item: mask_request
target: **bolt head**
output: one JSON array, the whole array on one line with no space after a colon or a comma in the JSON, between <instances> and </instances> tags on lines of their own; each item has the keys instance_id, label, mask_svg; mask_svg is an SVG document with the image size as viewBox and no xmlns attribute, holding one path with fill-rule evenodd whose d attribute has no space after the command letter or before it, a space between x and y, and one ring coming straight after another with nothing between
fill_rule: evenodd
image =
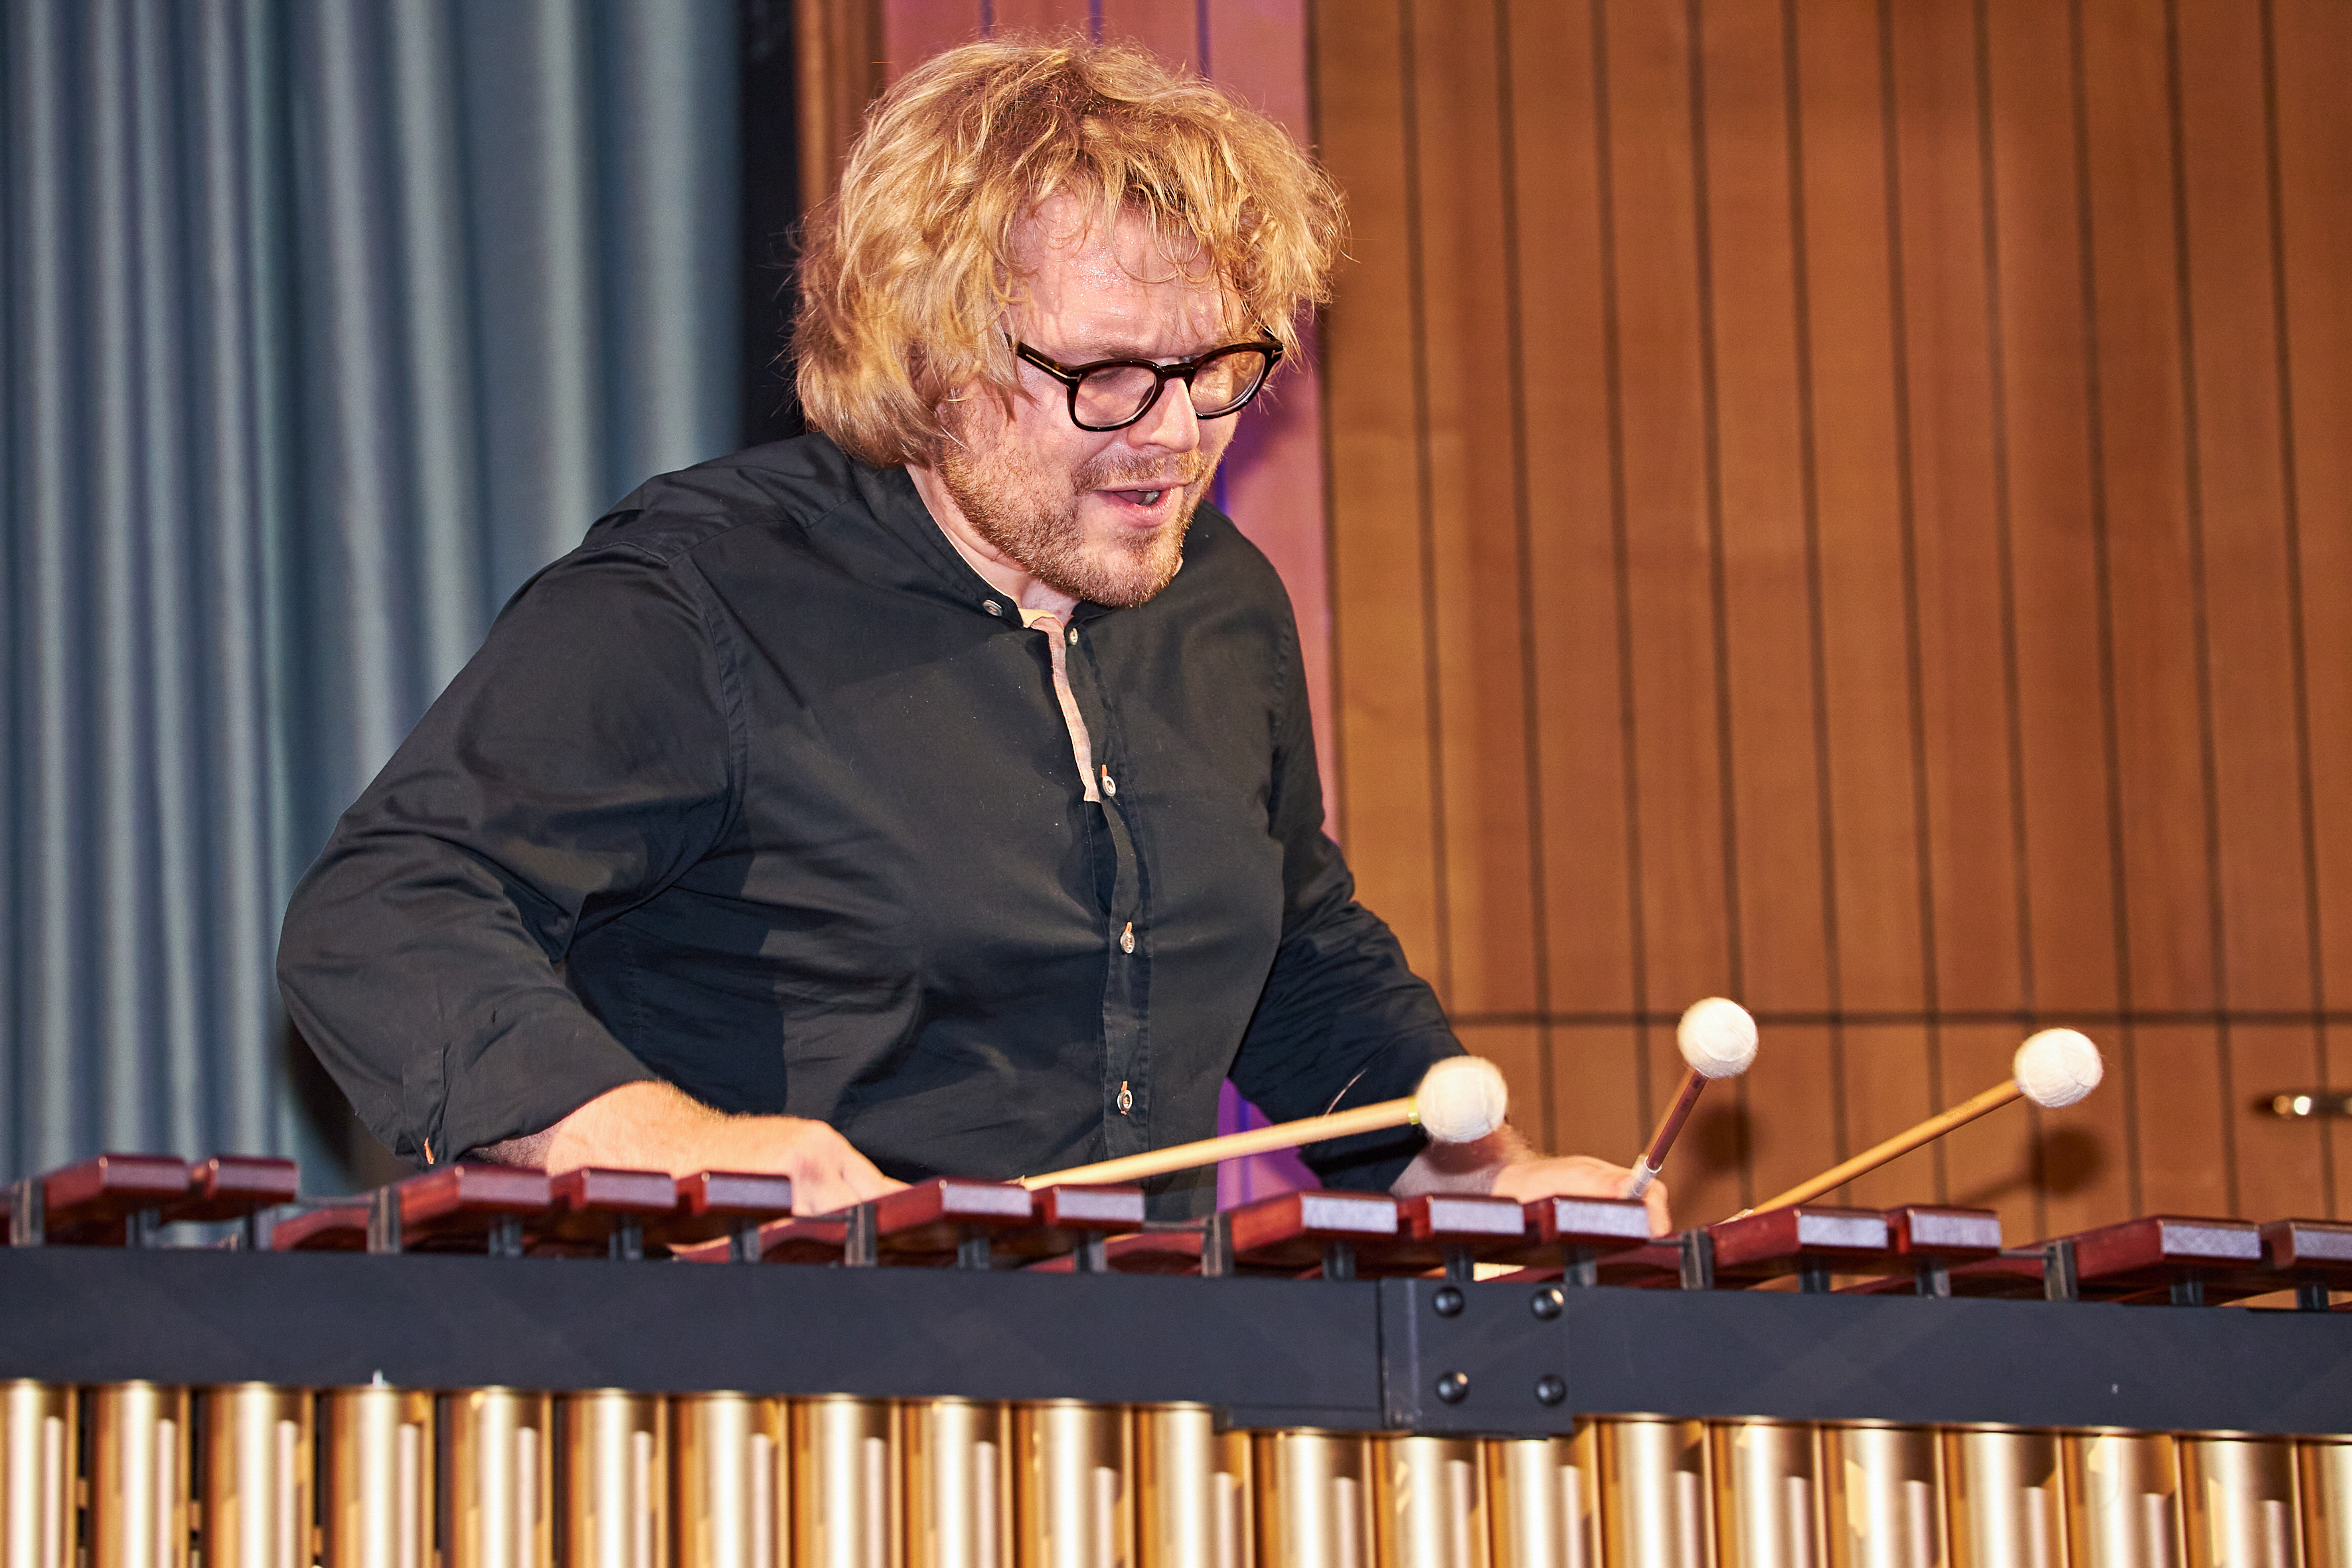
<instances>
[{"instance_id":1,"label":"bolt head","mask_svg":"<svg viewBox=\"0 0 2352 1568\"><path fill-rule=\"evenodd\" d=\"M1442 1402L1451 1405L1459 1403L1466 1396L1469 1387L1469 1377L1461 1372L1449 1372L1441 1375L1435 1385L1435 1392Z\"/></svg>"},{"instance_id":2,"label":"bolt head","mask_svg":"<svg viewBox=\"0 0 2352 1568\"><path fill-rule=\"evenodd\" d=\"M1451 1285L1440 1288L1432 1298L1433 1310L1442 1317L1455 1317L1464 1310L1465 1300L1462 1290Z\"/></svg>"},{"instance_id":3,"label":"bolt head","mask_svg":"<svg viewBox=\"0 0 2352 1568\"><path fill-rule=\"evenodd\" d=\"M1563 1379L1555 1374L1545 1374L1537 1381L1534 1391L1537 1401L1547 1406L1555 1406L1563 1402L1567 1394L1567 1387Z\"/></svg>"},{"instance_id":4,"label":"bolt head","mask_svg":"<svg viewBox=\"0 0 2352 1568\"><path fill-rule=\"evenodd\" d=\"M1559 1288L1548 1287L1535 1291L1529 1302L1531 1313L1539 1320L1550 1321L1559 1318L1564 1310L1564 1295Z\"/></svg>"}]
</instances>

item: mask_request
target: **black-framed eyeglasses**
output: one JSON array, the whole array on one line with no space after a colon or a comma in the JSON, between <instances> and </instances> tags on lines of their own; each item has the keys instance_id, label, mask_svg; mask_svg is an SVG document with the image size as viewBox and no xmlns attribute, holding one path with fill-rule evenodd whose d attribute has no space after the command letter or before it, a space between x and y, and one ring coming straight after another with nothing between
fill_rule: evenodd
<instances>
[{"instance_id":1,"label":"black-framed eyeglasses","mask_svg":"<svg viewBox=\"0 0 2352 1568\"><path fill-rule=\"evenodd\" d=\"M1163 363L1144 360L1115 359L1066 366L1021 342L1013 344L1015 355L1065 384L1068 394L1070 417L1080 429L1095 432L1116 431L1139 421L1155 405L1169 380L1185 382L1198 419L1213 419L1234 414L1255 396L1284 353L1281 343L1269 340L1220 346L1190 359Z\"/></svg>"}]
</instances>

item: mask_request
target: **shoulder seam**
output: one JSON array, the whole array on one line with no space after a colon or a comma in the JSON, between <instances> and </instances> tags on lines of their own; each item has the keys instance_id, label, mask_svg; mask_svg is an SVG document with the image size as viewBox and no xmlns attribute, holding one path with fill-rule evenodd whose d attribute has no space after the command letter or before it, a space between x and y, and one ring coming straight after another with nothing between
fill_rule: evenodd
<instances>
[{"instance_id":1,"label":"shoulder seam","mask_svg":"<svg viewBox=\"0 0 2352 1568\"><path fill-rule=\"evenodd\" d=\"M694 513L677 520L687 527L671 526L668 538L658 543L643 540L622 538L599 542L586 548L586 554L612 553L632 556L646 563L669 568L698 549L743 528L766 522L793 521L788 513L780 510L751 516L732 516L718 513ZM814 531L856 504L856 497L845 497L810 521L798 524L804 531ZM695 528L693 523L709 523L716 526ZM646 509L633 509L641 517Z\"/></svg>"}]
</instances>

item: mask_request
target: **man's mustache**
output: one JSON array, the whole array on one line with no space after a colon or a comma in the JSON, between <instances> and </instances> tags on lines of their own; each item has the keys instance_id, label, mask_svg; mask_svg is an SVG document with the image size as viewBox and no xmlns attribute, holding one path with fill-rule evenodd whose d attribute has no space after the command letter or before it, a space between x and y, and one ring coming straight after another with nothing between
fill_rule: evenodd
<instances>
[{"instance_id":1,"label":"man's mustache","mask_svg":"<svg viewBox=\"0 0 2352 1568\"><path fill-rule=\"evenodd\" d=\"M1195 451L1173 461L1101 458L1082 468L1074 478L1074 487L1079 493L1105 489L1192 487L1207 476L1211 465Z\"/></svg>"}]
</instances>

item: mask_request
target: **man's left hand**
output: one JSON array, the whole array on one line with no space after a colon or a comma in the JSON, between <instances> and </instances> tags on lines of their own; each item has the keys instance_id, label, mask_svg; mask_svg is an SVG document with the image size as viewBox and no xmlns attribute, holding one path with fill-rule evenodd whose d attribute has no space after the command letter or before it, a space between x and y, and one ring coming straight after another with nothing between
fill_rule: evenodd
<instances>
[{"instance_id":1,"label":"man's left hand","mask_svg":"<svg viewBox=\"0 0 2352 1568\"><path fill-rule=\"evenodd\" d=\"M1531 1153L1504 1164L1495 1173L1490 1193L1523 1203L1546 1196L1591 1196L1613 1198L1622 1194L1633 1171L1587 1155L1541 1156ZM1673 1229L1667 1190L1663 1181L1654 1181L1643 1195L1653 1237L1664 1237Z\"/></svg>"},{"instance_id":2,"label":"man's left hand","mask_svg":"<svg viewBox=\"0 0 2352 1568\"><path fill-rule=\"evenodd\" d=\"M1425 1193L1489 1193L1523 1203L1546 1196L1620 1197L1632 1175L1632 1170L1585 1155L1551 1156L1539 1153L1507 1124L1485 1139L1465 1144L1430 1143L1392 1185L1391 1191L1400 1198ZM1652 1236L1663 1237L1674 1229L1666 1185L1654 1181L1644 1194Z\"/></svg>"}]
</instances>

